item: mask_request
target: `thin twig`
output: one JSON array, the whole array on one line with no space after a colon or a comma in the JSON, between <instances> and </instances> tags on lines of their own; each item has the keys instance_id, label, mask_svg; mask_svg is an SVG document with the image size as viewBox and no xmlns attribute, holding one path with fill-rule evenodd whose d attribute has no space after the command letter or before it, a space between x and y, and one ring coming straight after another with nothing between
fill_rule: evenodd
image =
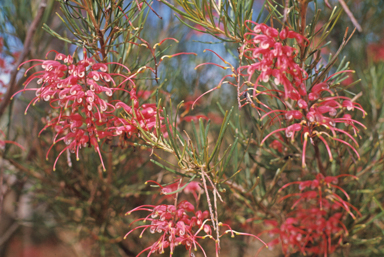
<instances>
[{"instance_id":1,"label":"thin twig","mask_svg":"<svg viewBox=\"0 0 384 257\"><path fill-rule=\"evenodd\" d=\"M0 246L7 242L9 239L13 234L19 227L20 226L18 222L16 220L7 230L0 238Z\"/></svg>"},{"instance_id":2,"label":"thin twig","mask_svg":"<svg viewBox=\"0 0 384 257\"><path fill-rule=\"evenodd\" d=\"M175 201L174 205L176 209L178 200L179 191L178 191L182 182L182 179L180 178L177 188L177 191L175 197Z\"/></svg>"},{"instance_id":3,"label":"thin twig","mask_svg":"<svg viewBox=\"0 0 384 257\"><path fill-rule=\"evenodd\" d=\"M213 209L212 211L212 206L209 195L209 191L208 190L206 181L205 176L205 171L204 173L203 168L201 168L201 174L203 182L203 184L205 191L207 199L208 205L210 212L211 219L212 221L216 220L214 218ZM215 224L213 224L215 230Z\"/></svg>"},{"instance_id":4,"label":"thin twig","mask_svg":"<svg viewBox=\"0 0 384 257\"><path fill-rule=\"evenodd\" d=\"M284 5L284 14L283 23L285 24L287 21L288 12L289 8L289 0L285 0Z\"/></svg>"},{"instance_id":5,"label":"thin twig","mask_svg":"<svg viewBox=\"0 0 384 257\"><path fill-rule=\"evenodd\" d=\"M317 142L314 143L315 153L315 158L316 158L320 173L325 176L326 176L325 170L323 165L321 159L319 148Z\"/></svg>"},{"instance_id":6,"label":"thin twig","mask_svg":"<svg viewBox=\"0 0 384 257\"><path fill-rule=\"evenodd\" d=\"M353 30L349 37L348 36L348 28L347 28L344 35L343 40L339 48L335 54L332 59L321 73L321 74L318 75L312 84L311 88L307 91L310 91L314 85L315 85L320 82L329 71L332 66L336 61L337 58L341 51L344 47L349 41L352 37L356 30L356 28Z\"/></svg>"},{"instance_id":7,"label":"thin twig","mask_svg":"<svg viewBox=\"0 0 384 257\"><path fill-rule=\"evenodd\" d=\"M3 177L4 173L3 175L4 167L3 163L4 161L2 157L0 160L0 220L1 218L2 212L3 200L4 196L3 191Z\"/></svg>"},{"instance_id":8,"label":"thin twig","mask_svg":"<svg viewBox=\"0 0 384 257\"><path fill-rule=\"evenodd\" d=\"M349 9L347 5L344 1L345 0L338 0L341 5L348 16L352 22L359 32L362 32L362 28L352 13Z\"/></svg>"},{"instance_id":9,"label":"thin twig","mask_svg":"<svg viewBox=\"0 0 384 257\"><path fill-rule=\"evenodd\" d=\"M305 37L306 19L309 0L301 0L300 3L300 20L301 22L299 26L300 34L304 37ZM304 68L305 62L304 64L305 58L305 54L306 46L302 45L300 45L300 53L301 67Z\"/></svg>"},{"instance_id":10,"label":"thin twig","mask_svg":"<svg viewBox=\"0 0 384 257\"><path fill-rule=\"evenodd\" d=\"M214 213L212 208L212 204L209 196L209 192L207 186L206 178L206 174L203 169L203 167L201 167L201 175L203 182L204 189L206 194L207 200L208 205L211 218L213 227L216 232L217 236L216 241L216 245L220 250L219 243L219 229L217 225ZM216 251L216 257L218 257L218 251Z\"/></svg>"},{"instance_id":11,"label":"thin twig","mask_svg":"<svg viewBox=\"0 0 384 257\"><path fill-rule=\"evenodd\" d=\"M0 117L2 116L6 108L9 104L11 100L11 96L17 91L17 85L16 80L18 72L18 68L19 66L29 54L31 49L32 40L38 25L40 22L44 13L46 6L46 0L42 0L42 2L40 3L38 11L27 32L26 37L24 43L24 47L22 52L11 73L10 81L8 85L8 89L3 98L3 100L0 105Z\"/></svg>"},{"instance_id":12,"label":"thin twig","mask_svg":"<svg viewBox=\"0 0 384 257\"><path fill-rule=\"evenodd\" d=\"M219 227L218 214L217 201L217 197L219 198L222 203L223 201L223 200L217 190L216 186L209 177L204 171L202 167L201 170L205 191L206 190L208 205L209 203L210 208L212 223L216 231L216 246L218 250L216 253L217 253L217 255L220 250L220 234ZM206 179L208 179L208 180L211 185L213 189L214 205L215 214L214 212L213 214L211 202L209 198L209 195L207 189L206 183Z\"/></svg>"},{"instance_id":13,"label":"thin twig","mask_svg":"<svg viewBox=\"0 0 384 257\"><path fill-rule=\"evenodd\" d=\"M24 172L33 177L39 180L44 183L48 183L47 182L56 184L56 183L50 180L49 180L41 175L41 174L30 169L29 169L21 164L17 161L9 158L3 157L5 159L10 162L13 166Z\"/></svg>"},{"instance_id":14,"label":"thin twig","mask_svg":"<svg viewBox=\"0 0 384 257\"><path fill-rule=\"evenodd\" d=\"M220 240L219 227L218 214L217 201L217 197L218 193L216 189L216 186L214 186L213 189L214 203L215 215L216 220L213 222L217 222L216 223L217 232L216 230L217 236L216 243L218 251L219 254L220 252Z\"/></svg>"}]
</instances>

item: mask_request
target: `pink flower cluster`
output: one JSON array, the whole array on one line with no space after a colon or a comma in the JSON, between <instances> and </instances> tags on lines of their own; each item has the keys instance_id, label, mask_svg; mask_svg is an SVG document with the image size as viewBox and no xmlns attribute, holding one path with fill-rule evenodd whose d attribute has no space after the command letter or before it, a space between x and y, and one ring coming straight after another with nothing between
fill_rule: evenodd
<instances>
[{"instance_id":1,"label":"pink flower cluster","mask_svg":"<svg viewBox=\"0 0 384 257\"><path fill-rule=\"evenodd\" d=\"M199 239L209 238L215 241L216 253L218 257L220 247L219 244L219 238L225 234L230 233L233 238L236 235L250 236L260 240L267 248L268 246L260 238L254 235L246 233L234 231L229 225L209 219L211 215L208 211L204 211L196 210L195 206L185 199L177 204L177 197L176 190L181 190L185 193L192 193L197 203L203 191L198 182L191 182L183 186L180 180L177 182L164 187L155 181L150 180L145 183L152 182L159 186L162 194L167 194L174 196L175 201L174 205L161 204L151 205L144 205L137 207L126 213L129 216L132 212L141 211L147 211L151 213L144 218L135 219L131 224L141 221L146 222L150 220L151 224L138 226L130 231L125 235L124 240L130 234L136 230L143 229L138 237L141 238L144 232L148 229L153 234L157 233L161 234L160 238L154 243L140 252L137 257L149 250L147 257L155 253L163 254L167 248L170 248L170 256L173 255L175 247L179 245L184 245L191 257L195 256L192 250L197 251L198 247L201 249L205 257L207 257L206 253L202 247L198 242ZM228 229L221 234L220 227L224 227ZM216 239L211 233L216 230ZM217 232L215 226L217 223ZM205 233L202 235L198 234Z\"/></svg>"},{"instance_id":2,"label":"pink flower cluster","mask_svg":"<svg viewBox=\"0 0 384 257\"><path fill-rule=\"evenodd\" d=\"M270 133L262 140L261 145L273 134L285 131L285 136L293 142L297 133L301 132L301 135L304 139L303 143L302 166L306 167L305 159L308 140L314 144L313 138L317 137L323 142L328 152L330 161L334 160L328 143L324 137L326 136L333 140L344 144L351 148L359 158L357 150L358 144L351 134L356 135L359 130L356 125L365 126L352 118L348 111L360 110L364 117L366 113L359 104L347 97L338 95L330 86L337 75L352 71L347 70L336 73L322 81L312 85L308 85L307 74L303 68L295 61L297 50L293 47L285 45L286 38L294 39L299 46L304 46L308 40L299 34L286 28L279 31L264 24L259 24L252 22L256 25L252 31L246 34L249 38L242 47L241 53L252 63L240 68L247 69L247 75L250 83L254 73L258 75L253 88L253 96L256 100L258 96L265 95L278 99L285 109L273 109L266 104L258 101L265 109L253 106L264 113L261 118L271 117L271 124L277 121L282 125L282 120L280 116L284 117L286 125ZM281 142L274 141L271 146L276 149L282 149ZM342 135L352 141L355 146L342 139ZM338 123L345 123L345 129L337 128ZM260 83L270 83L264 86ZM282 86L282 91L278 88Z\"/></svg>"},{"instance_id":3,"label":"pink flower cluster","mask_svg":"<svg viewBox=\"0 0 384 257\"><path fill-rule=\"evenodd\" d=\"M180 245L184 245L189 252L189 256L194 256L192 250L197 250L197 246L202 250L205 256L206 256L204 249L196 240L211 236L212 229L210 225L206 224L209 220L209 211L195 211L195 207L188 201L183 201L175 205L145 205L135 208L127 213L127 216L133 212L142 210L151 212L147 217L138 219L133 222L142 221L150 221L152 224L138 226L130 231L124 236L126 237L135 230L143 228L143 229L139 237L141 238L147 228L152 234L157 233L161 234L160 238L150 246L146 248L137 255L138 256L144 252L149 251L148 256L154 253L162 254L169 246L170 250L170 256L172 256L176 246ZM200 236L198 235L201 231L205 232L206 236Z\"/></svg>"},{"instance_id":4,"label":"pink flower cluster","mask_svg":"<svg viewBox=\"0 0 384 257\"><path fill-rule=\"evenodd\" d=\"M30 105L42 100L49 102L51 107L57 110L56 116L51 118L48 123L40 133L49 127L53 128L56 134L53 140L53 145L61 140L67 145L59 154L54 164L54 170L59 157L66 150L76 154L77 161L79 157L79 149L83 147L93 147L100 157L104 171L105 169L101 154L100 145L101 140L124 134L129 137L138 132L138 126L145 130L151 130L156 124L157 107L152 104L144 104L140 106L136 91L134 80L138 72L133 73L124 65L117 63L99 63L89 57L87 52L84 48L83 59L75 63L71 55L66 55L56 52L54 60L41 60L35 59L24 62L20 66L30 62L39 62L26 70L25 74L36 66L41 66L43 70L37 71L28 77L25 83L25 88L16 93L32 90L36 92L36 96L27 107L26 113ZM132 104L128 105L118 100L113 100L113 96L117 91L126 92L130 97ZM110 64L121 66L128 75L107 72ZM124 118L119 117L114 114L118 108L123 108L128 117ZM37 80L37 88L26 88L33 80Z\"/></svg>"},{"instance_id":5,"label":"pink flower cluster","mask_svg":"<svg viewBox=\"0 0 384 257\"><path fill-rule=\"evenodd\" d=\"M355 220L355 216L352 212L352 209L361 215L355 207L348 202L349 198L348 194L340 187L337 185L339 177L346 176L357 178L351 175L341 175L333 177L329 176L325 177L319 173L316 179L305 181L288 183L279 190L298 183L300 192L287 195L281 198L280 201L284 200L291 197L298 197L292 204L293 211L288 213L280 226L275 220L265 222L274 227L273 229L266 231L273 235L279 235L279 237L269 243L269 247L281 242L284 254L288 255L296 252L300 252L304 255L322 255L326 256L334 251L341 244L343 237L348 235L348 231L343 222L348 214ZM342 192L348 200L345 200L335 192L336 189Z\"/></svg>"},{"instance_id":6,"label":"pink flower cluster","mask_svg":"<svg viewBox=\"0 0 384 257\"><path fill-rule=\"evenodd\" d=\"M253 75L257 72L259 73L258 77L254 85L255 90L253 95L255 96L260 82L268 83L271 77L276 85L282 85L285 90L279 92L284 94L284 99L292 99L299 100L302 82L308 77L304 70L295 62L296 48L282 44L287 39L295 39L299 45L303 45L308 41L306 38L299 34L286 28L282 29L280 33L274 28L270 27L265 24L258 24L251 21L247 21L254 24L256 26L252 29L248 28L251 32L246 33L245 37L249 38L243 45L241 48L241 55L250 60L252 63L241 68L246 68L250 83Z\"/></svg>"}]
</instances>

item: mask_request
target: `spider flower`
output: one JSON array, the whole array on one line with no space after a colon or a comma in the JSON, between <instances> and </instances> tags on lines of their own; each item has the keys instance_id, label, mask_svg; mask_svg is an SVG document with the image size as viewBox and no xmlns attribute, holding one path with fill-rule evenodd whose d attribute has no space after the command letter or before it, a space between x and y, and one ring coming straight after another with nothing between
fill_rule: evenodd
<instances>
[{"instance_id":1,"label":"spider flower","mask_svg":"<svg viewBox=\"0 0 384 257\"><path fill-rule=\"evenodd\" d=\"M325 83L320 83L313 86L308 95L301 96L296 100L292 99L294 103L291 110L272 110L265 113L261 118L270 117L272 122L277 119L281 121L280 115L284 113L284 118L287 125L277 129L268 134L261 142L262 145L270 136L280 132L285 132L286 137L294 141L297 134L300 134L303 140L302 166L306 168L306 153L308 141L314 144L314 139L317 138L323 143L328 153L330 162L333 158L330 146L326 138L343 144L347 146L360 158L359 154L357 150L358 144L354 137L359 131L359 127L366 128L363 124L358 121L353 119L351 114L347 113L357 110L362 111L363 117L367 114L358 103L353 102L350 98L343 96L334 96L333 90L329 90L328 83L335 74L326 79ZM344 129L337 125L344 124ZM354 136L350 135L352 131Z\"/></svg>"},{"instance_id":2,"label":"spider flower","mask_svg":"<svg viewBox=\"0 0 384 257\"><path fill-rule=\"evenodd\" d=\"M72 56L52 51L47 53L55 52L55 58L51 60L42 60L34 59L24 62L20 66L30 62L38 62L25 71L25 76L34 67L40 66L42 70L36 71L27 78L24 88L15 94L26 91L35 91L36 95L26 108L26 113L30 106L42 100L49 102L50 106L57 111L40 133L49 127L53 128L56 133L53 143L46 157L56 142L63 141L66 145L56 158L53 168L55 170L58 159L66 150L76 154L77 161L79 157L79 150L83 147L91 147L99 154L102 165L105 170L100 147L100 140L124 134L130 136L138 131L138 126L150 131L155 125L157 110L154 105L139 105L134 79L138 72L132 74L126 66L118 63L99 63L89 57L86 49L83 49L83 58L76 62ZM130 96L133 104L130 106L118 100L112 100L117 91L127 92ZM121 74L108 72L110 64L121 66L127 73ZM131 117L126 119L122 119L114 114L118 108L123 108ZM32 88L26 88L35 79L38 87Z\"/></svg>"},{"instance_id":3,"label":"spider flower","mask_svg":"<svg viewBox=\"0 0 384 257\"><path fill-rule=\"evenodd\" d=\"M324 144L329 156L329 161L334 159L327 139L346 145L360 158L357 148L358 144L351 133L351 129L355 137L359 130L358 126L365 128L363 124L352 118L352 114L346 113L356 110L361 111L365 117L366 113L359 104L347 97L338 95L334 88L330 87L335 78L347 72L354 72L349 70L340 71L330 76L323 81L306 87L308 74L297 62L298 49L286 44L287 39L294 39L300 47L305 47L309 40L297 33L284 27L281 31L266 25L249 21L245 24L254 23L254 29L248 28L247 37L239 53L248 60L249 64L239 68L247 72L243 75L248 78L248 84L253 84L253 88L249 88L244 92L253 91L253 99L264 108L256 107L251 98L246 104L251 103L252 107L264 113L260 119L270 118L269 125L279 121L280 127L270 133L261 141L261 146L271 136L281 132L293 142L297 134L303 139L302 166L306 168L306 153L308 141L314 144L316 138ZM273 97L279 101L284 109L272 108L258 99L259 95ZM272 148L281 149L281 143L275 140L270 144ZM252 81L254 75L258 75L256 81ZM337 124L344 124L344 130Z\"/></svg>"},{"instance_id":4,"label":"spider flower","mask_svg":"<svg viewBox=\"0 0 384 257\"><path fill-rule=\"evenodd\" d=\"M274 228L264 231L272 235L277 235L279 237L269 243L271 247L281 242L283 251L286 256L298 252L304 255L321 255L326 256L334 252L341 244L344 237L348 236L348 230L342 221L349 215L355 220L352 210L361 216L357 209L348 202L349 196L345 190L338 186L339 178L345 176L349 176L358 179L354 176L346 174L336 176L329 176L325 177L319 173L314 180L298 181L289 183L283 186L279 191L296 184L299 185L299 193L295 193L289 194L281 198L280 201L295 198L290 211L285 216L281 224L274 220L265 222ZM339 191L348 199L345 200L335 192Z\"/></svg>"},{"instance_id":5,"label":"spider flower","mask_svg":"<svg viewBox=\"0 0 384 257\"><path fill-rule=\"evenodd\" d=\"M257 91L260 82L268 83L271 78L277 86L283 86L284 99L293 99L297 98L299 94L298 87L308 76L304 70L296 63L295 58L297 51L295 48L283 43L288 38L295 39L298 44L302 46L309 42L306 38L295 32L285 28L278 32L277 29L270 27L265 24L259 24L252 21L247 21L246 24L251 23L255 25L253 29L248 28L249 32L245 33L246 39L243 45L240 49L240 54L250 61L251 63L240 68L248 70L246 75L250 83L253 76L256 72L259 74L257 79L254 83L254 96Z\"/></svg>"},{"instance_id":6,"label":"spider flower","mask_svg":"<svg viewBox=\"0 0 384 257\"><path fill-rule=\"evenodd\" d=\"M203 231L206 237L211 237L212 227L207 224L209 215L208 211L195 211L195 207L188 201L183 201L176 205L148 205L140 206L127 213L127 216L133 212L142 210L151 212L150 214L144 218L138 219L133 222L142 221L149 221L149 224L138 226L128 232L125 236L125 238L134 231L139 229L143 229L139 237L141 238L144 232L148 229L153 234L157 233L161 235L159 239L155 241L152 245L146 248L137 255L138 256L144 252L149 251L148 256L154 253L161 254L165 252L165 249L170 248L170 256L172 256L176 246L183 244L188 251L190 256L194 256L192 250L196 251L198 246L202 251L205 257L206 256L205 252L201 245L198 243L198 239L204 238L204 236L200 236L199 233Z\"/></svg>"},{"instance_id":7,"label":"spider flower","mask_svg":"<svg viewBox=\"0 0 384 257\"><path fill-rule=\"evenodd\" d=\"M169 257L173 255L176 246L183 245L191 257L195 256L193 252L200 248L204 256L207 257L206 253L198 240L208 238L215 241L216 251L216 256L218 256L219 247L217 240L212 234L215 229L216 222L209 219L210 215L208 211L197 210L193 204L186 200L177 203L177 197L174 205L161 204L151 205L145 205L139 206L126 213L126 216L138 211L145 211L150 213L144 218L138 218L129 225L142 221L144 225L137 226L129 231L124 238L125 239L134 231L142 229L139 238L141 238L146 230L153 234L160 234L160 237L151 245L141 251L137 257L148 250L147 256L154 254L163 254L167 248L171 249ZM236 235L250 236L260 240L267 248L268 246L256 236L251 234L234 231L229 225L219 222L217 226L227 228L227 230L220 234L219 237L230 232L232 237ZM155 182L161 189L161 193L166 194L173 193L172 189L180 190L181 183L175 183L164 187L154 181L150 180L146 182ZM202 190L198 182L191 182L183 188L184 193L194 192L202 193ZM148 222L149 220L150 224L144 224Z\"/></svg>"}]
</instances>

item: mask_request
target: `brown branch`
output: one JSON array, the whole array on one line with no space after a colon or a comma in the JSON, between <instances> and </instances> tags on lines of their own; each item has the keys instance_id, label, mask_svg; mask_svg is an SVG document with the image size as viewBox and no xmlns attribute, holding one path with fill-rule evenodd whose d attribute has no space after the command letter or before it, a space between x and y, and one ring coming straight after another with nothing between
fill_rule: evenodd
<instances>
[{"instance_id":1,"label":"brown branch","mask_svg":"<svg viewBox=\"0 0 384 257\"><path fill-rule=\"evenodd\" d=\"M307 13L307 9L309 1L307 0L301 0L300 3L300 21L301 21L299 29L300 29L300 34L303 36L305 36L306 18Z\"/></svg>"},{"instance_id":2,"label":"brown branch","mask_svg":"<svg viewBox=\"0 0 384 257\"><path fill-rule=\"evenodd\" d=\"M46 0L42 0L39 6L37 13L28 30L26 36L24 43L24 47L22 52L18 59L17 63L16 63L14 68L11 72L11 76L10 81L8 85L8 89L4 96L3 100L0 105L0 117L2 116L5 110L9 104L11 100L11 96L17 91L17 86L16 79L18 72L18 67L24 60L28 55L30 51L33 37L38 25L41 20L45 10L46 6Z\"/></svg>"},{"instance_id":3,"label":"brown branch","mask_svg":"<svg viewBox=\"0 0 384 257\"><path fill-rule=\"evenodd\" d=\"M2 212L3 202L4 194L6 193L3 193L3 181L4 171L4 167L3 163L4 161L2 157L0 160L0 220L1 218Z\"/></svg>"},{"instance_id":4,"label":"brown branch","mask_svg":"<svg viewBox=\"0 0 384 257\"><path fill-rule=\"evenodd\" d=\"M203 184L204 190L206 194L209 211L211 218L212 225L214 229L216 232L216 246L219 251L220 251L220 240L219 229L217 219L218 219L217 215L215 218L215 214L213 211L211 200L209 196L209 192L207 186L207 184L205 176L209 177L208 176L204 171L204 169L205 168L201 167L201 177L203 181ZM218 251L216 251L216 257L218 257ZM216 216L217 214L217 205L216 207ZM215 193L214 191L214 195L215 197Z\"/></svg>"},{"instance_id":5,"label":"brown branch","mask_svg":"<svg viewBox=\"0 0 384 257\"><path fill-rule=\"evenodd\" d=\"M101 52L103 60L104 61L108 61L106 60L107 56L107 53L105 47L104 35L103 32L99 29L97 29L99 40L101 48L101 50L100 48Z\"/></svg>"},{"instance_id":6,"label":"brown branch","mask_svg":"<svg viewBox=\"0 0 384 257\"><path fill-rule=\"evenodd\" d=\"M359 32L362 32L362 28L350 10L344 0L338 0L344 10L352 22ZM325 3L328 8L332 9L331 5L329 4L328 0L325 0Z\"/></svg>"},{"instance_id":7,"label":"brown branch","mask_svg":"<svg viewBox=\"0 0 384 257\"><path fill-rule=\"evenodd\" d=\"M106 179L102 181L108 185L112 185L112 181L113 165L113 158L112 151L109 151L107 155L107 172ZM105 190L105 192L103 204L103 211L104 209L103 217L106 221L107 219L109 206L110 204L110 194L111 190L110 186L107 186Z\"/></svg>"},{"instance_id":8,"label":"brown branch","mask_svg":"<svg viewBox=\"0 0 384 257\"><path fill-rule=\"evenodd\" d=\"M306 19L307 11L309 0L300 0L300 20L301 22L299 28L299 33L304 37L305 37ZM301 67L304 68L305 54L306 46L302 46L301 44L300 49L300 53Z\"/></svg>"},{"instance_id":9,"label":"brown branch","mask_svg":"<svg viewBox=\"0 0 384 257\"><path fill-rule=\"evenodd\" d=\"M314 145L315 151L315 158L316 158L320 173L325 176L326 176L325 168L324 167L322 163L320 153L319 148L317 144L317 143L316 141Z\"/></svg>"},{"instance_id":10,"label":"brown branch","mask_svg":"<svg viewBox=\"0 0 384 257\"><path fill-rule=\"evenodd\" d=\"M339 2L350 19L359 32L362 32L362 28L352 13L349 9L347 5L344 1L345 0L339 0Z\"/></svg>"},{"instance_id":11,"label":"brown branch","mask_svg":"<svg viewBox=\"0 0 384 257\"><path fill-rule=\"evenodd\" d=\"M0 238L0 246L1 246L6 243L15 232L16 232L20 225L16 220L7 230Z\"/></svg>"},{"instance_id":12,"label":"brown branch","mask_svg":"<svg viewBox=\"0 0 384 257\"><path fill-rule=\"evenodd\" d=\"M56 182L49 180L41 175L40 173L36 172L33 170L29 169L21 164L17 161L9 158L3 157L4 159L8 161L15 167L21 171L22 171L35 178L39 180L44 183L51 183L56 184Z\"/></svg>"},{"instance_id":13,"label":"brown branch","mask_svg":"<svg viewBox=\"0 0 384 257\"><path fill-rule=\"evenodd\" d=\"M101 29L100 25L96 20L94 15L92 6L92 2L88 3L87 0L84 1L84 6L85 10L90 18L94 27L95 31L97 32L98 40L100 44L100 51L102 55L103 60L101 61L106 61L107 55L107 53L105 47L104 34L102 30Z\"/></svg>"}]
</instances>

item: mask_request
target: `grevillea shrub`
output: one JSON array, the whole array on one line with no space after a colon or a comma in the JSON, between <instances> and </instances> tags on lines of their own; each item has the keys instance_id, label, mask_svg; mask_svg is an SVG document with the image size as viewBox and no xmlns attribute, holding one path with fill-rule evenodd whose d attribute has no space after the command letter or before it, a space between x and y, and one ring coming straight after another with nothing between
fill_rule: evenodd
<instances>
[{"instance_id":1,"label":"grevillea shrub","mask_svg":"<svg viewBox=\"0 0 384 257\"><path fill-rule=\"evenodd\" d=\"M353 71L345 70L337 72L319 82L320 78L309 80L309 75L300 63L300 51L311 43L306 37L285 27L279 31L265 24L260 24L247 20L245 24L249 32L245 33L246 39L239 51L239 59L244 58L248 64L241 66L236 70L222 58L218 56L225 64L230 65L233 74L224 76L217 87L207 93L219 88L229 76L237 78L238 83L228 82L237 88L238 96L238 104L241 109L247 104L258 111L260 121L267 120L266 127L278 126L270 131L260 142L260 147L272 136L277 137L268 145L282 154L284 145L294 143L296 138L300 138L302 169L307 168L306 160L308 140L316 149L316 154L319 154L319 142L323 143L331 163L334 159L329 143L325 138L344 144L355 153L359 160L358 143L352 135L356 137L359 130L358 126L366 128L362 123L352 118L351 111L360 110L364 119L366 112L360 105L350 98L339 94L340 90L335 87L336 78ZM281 241L285 255L297 252L304 254L324 254L333 253L342 242L342 234L348 235L348 231L343 223L343 217L349 214L355 219L350 209L358 210L348 202L349 198L348 194L339 185L332 185L338 183L337 177L323 177L327 174L322 165L322 161L318 155L320 172L315 181L297 182L291 182L286 185L300 183L300 192L281 197L280 201L286 200L289 196L294 195L299 198L291 208L296 210L286 214L285 221L279 225L276 221L270 221L276 228L271 233L280 234L280 241L274 240L271 245ZM344 200L336 193L326 196L322 196L322 186L337 188L348 198ZM274 100L273 105L260 99L263 95ZM298 48L285 44L291 38ZM311 188L319 191L303 191L309 184ZM301 202L314 202L314 205L306 205ZM253 29L249 28L247 24L253 24ZM347 173L338 176L352 176ZM216 64L223 69L228 68ZM338 209L342 211L332 213ZM341 128L338 124L345 125ZM255 98L258 107L254 102ZM241 100L241 96L246 99Z\"/></svg>"},{"instance_id":2,"label":"grevillea shrub","mask_svg":"<svg viewBox=\"0 0 384 257\"><path fill-rule=\"evenodd\" d=\"M347 4L340 0L340 7L332 9L332 3L300 0L286 1L207 0L195 1L176 0L171 1L57 0L47 5L43 0L28 30L14 35L27 35L20 59L12 67L4 55L0 55L0 68L4 78L10 74L16 82L9 85L2 81L0 115L8 125L0 137L1 154L24 185L26 180L35 204L44 203L48 211L42 215L56 227L72 231L70 243L85 240L92 246L77 245L76 249L89 248L89 256L154 256L158 254L173 256L262 256L267 250L273 250L272 256L384 256L382 215L383 211L383 102L384 66L380 61L380 44L373 42L372 35L362 44L363 33L356 38L348 27L353 24L359 31L365 27L349 8L355 5L363 6L362 13L377 14L380 10L365 9L369 1ZM23 129L12 124L13 105L19 110L24 101L32 124L29 132L22 134L27 150L20 155L3 147ZM45 19L43 29L57 40L38 48L31 39L39 34L40 19ZM350 40L369 47L369 55L358 58L348 52ZM59 19L53 23L47 18L56 5L60 5ZM8 23L16 28L18 24L8 12ZM3 50L3 29L0 25L0 49ZM25 78L18 77L16 68L21 69ZM11 42L16 39L8 36L4 42ZM87 256L86 249L77 256ZM379 55L371 57L376 48ZM4 182L1 168L0 183ZM21 10L15 2L14 10Z\"/></svg>"}]
</instances>

